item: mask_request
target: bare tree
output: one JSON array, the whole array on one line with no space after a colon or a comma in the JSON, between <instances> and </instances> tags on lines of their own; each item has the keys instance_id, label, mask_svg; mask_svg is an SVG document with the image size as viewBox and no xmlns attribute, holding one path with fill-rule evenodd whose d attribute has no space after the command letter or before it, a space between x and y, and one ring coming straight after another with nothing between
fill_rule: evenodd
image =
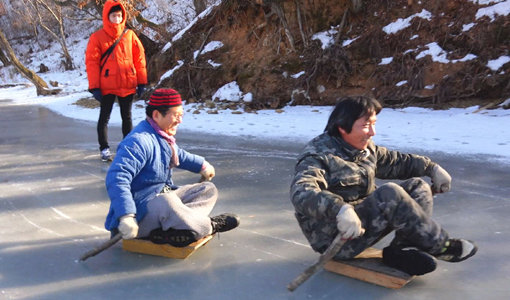
<instances>
[{"instance_id":1,"label":"bare tree","mask_svg":"<svg viewBox=\"0 0 510 300\"><path fill-rule=\"evenodd\" d=\"M0 63L1 61L3 65L6 66L10 65L10 62L0 47ZM0 2L0 17L6 15L7 13L5 8L3 2Z\"/></svg>"},{"instance_id":2,"label":"bare tree","mask_svg":"<svg viewBox=\"0 0 510 300\"><path fill-rule=\"evenodd\" d=\"M18 15L18 8L22 5L21 2L15 1L0 0L0 26L2 27L3 31L6 36L10 37L14 35L18 35L22 32L26 32L30 31L31 25L29 20Z\"/></svg>"},{"instance_id":3,"label":"bare tree","mask_svg":"<svg viewBox=\"0 0 510 300\"><path fill-rule=\"evenodd\" d=\"M9 60L4 53L0 47L0 63L1 61L3 65L6 66L10 65L10 61Z\"/></svg>"},{"instance_id":4,"label":"bare tree","mask_svg":"<svg viewBox=\"0 0 510 300\"><path fill-rule=\"evenodd\" d=\"M269 14L276 14L278 17L280 21L283 28L284 32L287 37L290 47L292 51L295 51L295 47L294 38L290 29L285 15L285 11L283 7L283 1L281 0L273 0L269 1L263 1L268 4L269 4L271 8L271 13ZM279 52L279 47L278 50Z\"/></svg>"},{"instance_id":5,"label":"bare tree","mask_svg":"<svg viewBox=\"0 0 510 300\"><path fill-rule=\"evenodd\" d=\"M34 72L27 68L19 61L14 52L1 28L0 29L0 50L5 52L9 59L19 72L29 80L36 86L37 95L46 95L55 94L61 91L58 89L49 90L47 83Z\"/></svg>"},{"instance_id":6,"label":"bare tree","mask_svg":"<svg viewBox=\"0 0 510 300\"><path fill-rule=\"evenodd\" d=\"M65 70L70 70L74 69L73 61L66 44L66 40L64 24L64 17L62 13L62 6L56 4L51 0L22 0L31 8L34 15L34 22L51 35L60 45L63 52L62 54L64 58L64 66Z\"/></svg>"}]
</instances>

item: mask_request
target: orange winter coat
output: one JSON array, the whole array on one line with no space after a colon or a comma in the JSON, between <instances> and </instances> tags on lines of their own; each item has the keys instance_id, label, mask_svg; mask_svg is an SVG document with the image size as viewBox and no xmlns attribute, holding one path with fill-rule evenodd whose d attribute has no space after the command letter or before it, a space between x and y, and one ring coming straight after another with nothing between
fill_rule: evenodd
<instances>
[{"instance_id":1,"label":"orange winter coat","mask_svg":"<svg viewBox=\"0 0 510 300\"><path fill-rule=\"evenodd\" d=\"M100 74L101 55L115 42L125 29L126 17L126 12L124 6L119 2L115 0L108 0L104 5L102 17L103 19L103 28L95 32L90 36L85 55L85 60L86 68L89 84L89 90L100 88L102 95L113 94L120 97L124 97L135 93L137 85L143 84L147 84L147 76L145 54L143 46L136 34L131 30L127 30L118 44L110 55ZM114 24L109 21L109 12L112 7L120 4L123 14L123 21L119 24Z\"/></svg>"}]
</instances>

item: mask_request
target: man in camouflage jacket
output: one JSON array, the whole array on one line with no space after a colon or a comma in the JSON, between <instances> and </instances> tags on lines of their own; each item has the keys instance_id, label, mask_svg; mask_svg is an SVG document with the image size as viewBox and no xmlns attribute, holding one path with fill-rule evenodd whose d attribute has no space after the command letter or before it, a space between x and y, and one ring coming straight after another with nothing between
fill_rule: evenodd
<instances>
[{"instance_id":1,"label":"man in camouflage jacket","mask_svg":"<svg viewBox=\"0 0 510 300\"><path fill-rule=\"evenodd\" d=\"M291 200L295 208L295 215L304 234L314 250L321 253L325 251L337 234L341 233L342 239L347 240L341 250L336 254L335 259L350 259L377 242L391 231L395 230L395 237L389 246L383 249L383 262L392 267L399 269L412 275L420 275L433 271L436 267L436 258L452 262L462 261L475 254L478 249L473 242L462 239L450 239L447 232L431 218L433 205L433 193L440 193L450 191L451 177L444 169L428 157L392 151L374 144L371 137L375 135L375 127L376 117L382 108L377 100L367 97L346 97L339 101L330 116L324 133L311 140L298 157L291 189ZM375 178L404 180L399 183L387 183L377 188ZM422 176L431 177L432 187L424 180Z\"/></svg>"}]
</instances>

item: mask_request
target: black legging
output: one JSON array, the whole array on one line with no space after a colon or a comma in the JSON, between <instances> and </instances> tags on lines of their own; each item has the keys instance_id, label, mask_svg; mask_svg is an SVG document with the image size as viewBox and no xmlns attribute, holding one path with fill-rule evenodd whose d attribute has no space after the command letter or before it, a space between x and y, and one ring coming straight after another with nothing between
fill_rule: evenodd
<instances>
[{"instance_id":1,"label":"black legging","mask_svg":"<svg viewBox=\"0 0 510 300\"><path fill-rule=\"evenodd\" d=\"M110 117L114 102L116 97L118 98L118 102L120 107L120 111L122 120L122 126L123 138L132 130L132 120L131 111L134 93L125 97L117 97L118 96L111 94L107 95L103 95L101 100L100 111L99 117L97 125L98 140L99 144L101 150L109 148L108 141L108 132L107 127Z\"/></svg>"}]
</instances>

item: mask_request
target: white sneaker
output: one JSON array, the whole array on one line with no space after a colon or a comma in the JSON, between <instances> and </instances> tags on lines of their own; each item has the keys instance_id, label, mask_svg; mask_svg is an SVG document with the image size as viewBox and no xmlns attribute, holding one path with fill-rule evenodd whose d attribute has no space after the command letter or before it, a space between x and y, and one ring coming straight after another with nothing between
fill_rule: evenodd
<instances>
[{"instance_id":1,"label":"white sneaker","mask_svg":"<svg viewBox=\"0 0 510 300\"><path fill-rule=\"evenodd\" d=\"M109 148L108 148L101 150L101 160L104 161L112 161L112 155Z\"/></svg>"}]
</instances>

